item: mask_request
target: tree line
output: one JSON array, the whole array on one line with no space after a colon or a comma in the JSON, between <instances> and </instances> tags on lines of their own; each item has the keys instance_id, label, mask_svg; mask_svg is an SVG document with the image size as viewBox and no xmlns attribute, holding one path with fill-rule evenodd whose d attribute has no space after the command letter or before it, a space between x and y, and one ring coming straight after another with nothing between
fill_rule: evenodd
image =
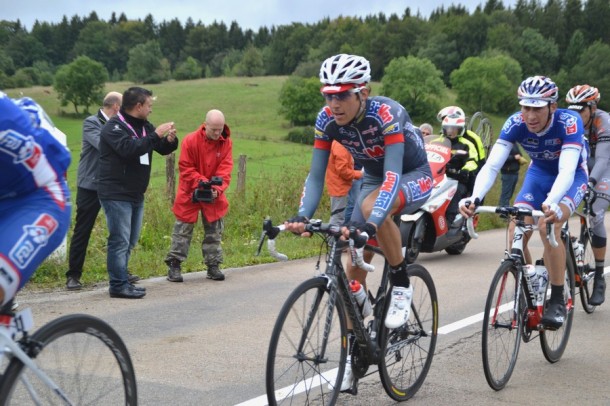
<instances>
[{"instance_id":1,"label":"tree line","mask_svg":"<svg viewBox=\"0 0 610 406\"><path fill-rule=\"evenodd\" d=\"M130 80L139 83L156 83L172 78L176 80L223 76L293 75L305 77L317 76L320 62L330 55L342 52L364 55L371 63L373 80L382 80L389 63L400 58L428 60L440 74L445 86L455 87L461 79L451 77L470 58L495 58L496 63L510 61L511 71L515 60L520 78L536 74L549 75L561 85L587 82L599 87L603 94L610 94L610 2L606 0L547 0L545 4L537 0L518 0L514 7L508 8L499 0L489 0L470 13L461 4L438 8L427 18L406 8L402 16L379 14L362 17L327 18L313 24L298 23L244 30L234 20L228 27L223 21L206 25L189 18L184 25L178 20L155 22L150 14L143 20L129 20L124 13L112 15L109 21L101 20L94 11L87 17L64 17L60 23L37 21L29 32L19 21L0 21L0 88L22 87L53 84L57 71L83 55L102 65L109 81ZM499 100L497 108L501 111L503 102Z\"/></svg>"}]
</instances>

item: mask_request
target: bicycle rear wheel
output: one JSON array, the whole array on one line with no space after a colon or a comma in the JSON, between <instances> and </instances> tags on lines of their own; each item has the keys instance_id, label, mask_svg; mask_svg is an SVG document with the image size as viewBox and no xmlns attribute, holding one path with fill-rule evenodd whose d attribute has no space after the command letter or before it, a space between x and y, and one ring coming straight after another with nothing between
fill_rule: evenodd
<instances>
[{"instance_id":1,"label":"bicycle rear wheel","mask_svg":"<svg viewBox=\"0 0 610 406\"><path fill-rule=\"evenodd\" d=\"M523 323L523 312L520 304L515 312L514 302L518 286L518 273L513 261L506 260L500 266L493 277L486 302L482 330L482 357L485 376L490 387L497 391L503 389L509 380L515 367L520 346Z\"/></svg>"},{"instance_id":2,"label":"bicycle rear wheel","mask_svg":"<svg viewBox=\"0 0 610 406\"><path fill-rule=\"evenodd\" d=\"M329 290L329 280L324 276L305 281L294 290L282 307L274 328L269 346L266 369L266 388L269 405L290 405L313 404L334 405L339 394L344 371L347 353L347 341L344 305L336 289Z\"/></svg>"},{"instance_id":3,"label":"bicycle rear wheel","mask_svg":"<svg viewBox=\"0 0 610 406\"><path fill-rule=\"evenodd\" d=\"M542 351L546 359L552 363L558 362L564 352L568 342L574 314L574 304L573 300L575 291L574 284L574 267L568 253L568 259L565 273L564 294L564 300L566 304L566 319L561 327L556 330L551 330L547 329L540 332L540 340ZM545 310L550 298L550 289L547 289L545 296Z\"/></svg>"},{"instance_id":4,"label":"bicycle rear wheel","mask_svg":"<svg viewBox=\"0 0 610 406\"><path fill-rule=\"evenodd\" d=\"M437 338L438 320L438 306L436 290L431 276L425 268L418 264L410 264L408 268L410 283L413 288L413 295L409 319L406 324L396 329L391 330L383 327L380 336L380 341L384 355L379 364L380 379L387 394L394 400L403 401L411 398L423 384L432 362ZM383 314L387 314L388 300Z\"/></svg>"},{"instance_id":5,"label":"bicycle rear wheel","mask_svg":"<svg viewBox=\"0 0 610 406\"><path fill-rule=\"evenodd\" d=\"M30 337L28 350L29 354L41 370L55 382L73 404L84 405L90 404L101 405L137 405L137 388L134 369L127 348L117 333L104 321L88 315L75 314L61 317L45 325ZM45 384L17 358L13 358L6 370L0 390L0 404L29 405L47 405L64 404L61 398Z\"/></svg>"},{"instance_id":6,"label":"bicycle rear wheel","mask_svg":"<svg viewBox=\"0 0 610 406\"><path fill-rule=\"evenodd\" d=\"M575 284L578 286L581 303L585 312L590 314L594 312L597 307L589 303L593 289L595 269L595 259L591 245L589 235L584 235L586 236L579 241L583 244L584 249L583 264L578 266L577 272L575 275Z\"/></svg>"}]
</instances>

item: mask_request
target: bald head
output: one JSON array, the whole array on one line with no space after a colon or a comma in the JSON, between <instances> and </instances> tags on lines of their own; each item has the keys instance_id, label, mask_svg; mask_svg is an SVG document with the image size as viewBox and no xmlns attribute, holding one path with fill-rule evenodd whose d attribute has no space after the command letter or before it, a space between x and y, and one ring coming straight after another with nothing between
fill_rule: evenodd
<instances>
[{"instance_id":1,"label":"bald head","mask_svg":"<svg viewBox=\"0 0 610 406\"><path fill-rule=\"evenodd\" d=\"M111 117L117 114L120 108L122 101L122 93L112 91L105 96L103 100L103 109L105 114L109 117Z\"/></svg>"},{"instance_id":2,"label":"bald head","mask_svg":"<svg viewBox=\"0 0 610 406\"><path fill-rule=\"evenodd\" d=\"M225 125L225 121L224 114L219 110L214 109L207 112L205 121L206 133L207 138L214 140L217 140L221 136Z\"/></svg>"}]
</instances>

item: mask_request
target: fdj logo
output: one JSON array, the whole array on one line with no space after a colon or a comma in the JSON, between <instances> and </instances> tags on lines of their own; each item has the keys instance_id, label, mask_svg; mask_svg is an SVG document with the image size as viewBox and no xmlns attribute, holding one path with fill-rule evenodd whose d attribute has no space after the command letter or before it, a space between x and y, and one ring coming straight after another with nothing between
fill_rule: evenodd
<instances>
[{"instance_id":1,"label":"fdj logo","mask_svg":"<svg viewBox=\"0 0 610 406\"><path fill-rule=\"evenodd\" d=\"M41 214L34 223L23 227L23 235L13 247L9 253L9 257L21 269L25 268L40 249L46 245L50 237L56 230L58 226L57 220L48 214Z\"/></svg>"}]
</instances>

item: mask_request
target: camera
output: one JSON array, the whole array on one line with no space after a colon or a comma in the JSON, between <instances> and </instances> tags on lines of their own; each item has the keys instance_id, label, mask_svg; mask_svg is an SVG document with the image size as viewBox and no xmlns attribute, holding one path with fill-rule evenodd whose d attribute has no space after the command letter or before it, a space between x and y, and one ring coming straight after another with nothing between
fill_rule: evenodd
<instances>
[{"instance_id":1,"label":"camera","mask_svg":"<svg viewBox=\"0 0 610 406\"><path fill-rule=\"evenodd\" d=\"M222 177L214 176L208 181L200 181L197 189L193 193L192 200L194 203L201 202L211 203L214 200L212 192L212 186L217 185L215 186L222 185Z\"/></svg>"}]
</instances>

